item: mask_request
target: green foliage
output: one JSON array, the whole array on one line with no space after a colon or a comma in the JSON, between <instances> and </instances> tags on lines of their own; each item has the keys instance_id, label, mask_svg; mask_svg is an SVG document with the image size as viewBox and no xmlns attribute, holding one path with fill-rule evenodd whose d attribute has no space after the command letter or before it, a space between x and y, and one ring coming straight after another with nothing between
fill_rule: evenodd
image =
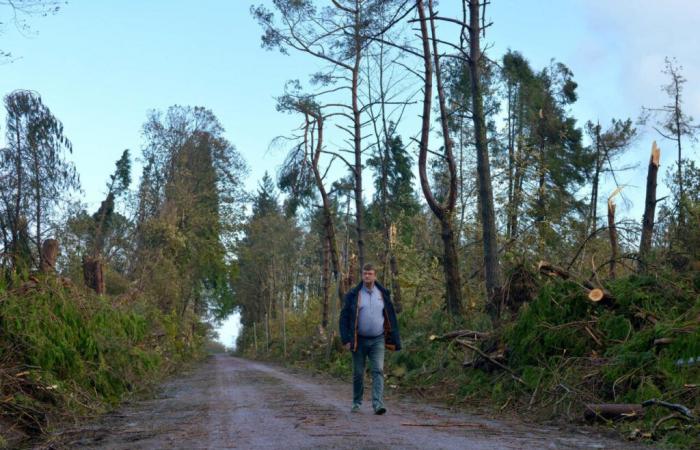
<instances>
[{"instance_id":1,"label":"green foliage","mask_svg":"<svg viewBox=\"0 0 700 450\"><path fill-rule=\"evenodd\" d=\"M23 410L23 406L32 405L32 409L43 417L69 413L86 414L101 410L120 401L125 395L144 388L185 359L197 355L203 341L203 333L188 336L177 317L164 315L145 298L136 298L117 306L110 297L90 295L73 288L65 288L55 279L43 277L31 291L3 291L0 303L0 395L7 400L0 405L0 411L9 418ZM25 371L30 382L22 388L14 387L12 378L1 379L19 371Z\"/></svg>"},{"instance_id":2,"label":"green foliage","mask_svg":"<svg viewBox=\"0 0 700 450\"><path fill-rule=\"evenodd\" d=\"M512 348L512 362L518 365L535 365L539 362L564 355L573 356L584 356L591 338L577 328L565 325L588 317L590 305L578 286L570 282L559 285L545 285L539 295L530 305L526 305L521 311L518 319L506 333L505 339Z\"/></svg>"},{"instance_id":3,"label":"green foliage","mask_svg":"<svg viewBox=\"0 0 700 450\"><path fill-rule=\"evenodd\" d=\"M63 124L53 114L36 92L25 90L17 90L5 96L7 146L0 151L0 179L4 180L0 187L0 196L3 200L0 210L0 221L3 240L3 252L12 256L12 269L19 273L38 261L39 248L45 236L47 223L56 207L55 199L80 186L74 165L64 159L64 154L72 152L72 144L63 131ZM29 233L31 229L35 252L29 253Z\"/></svg>"}]
</instances>

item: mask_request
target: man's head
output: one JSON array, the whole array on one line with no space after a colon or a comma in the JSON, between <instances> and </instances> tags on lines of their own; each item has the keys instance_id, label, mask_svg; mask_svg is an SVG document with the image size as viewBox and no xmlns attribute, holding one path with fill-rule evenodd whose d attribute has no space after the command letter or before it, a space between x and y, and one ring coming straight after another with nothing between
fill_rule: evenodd
<instances>
[{"instance_id":1,"label":"man's head","mask_svg":"<svg viewBox=\"0 0 700 450\"><path fill-rule=\"evenodd\" d=\"M362 279L365 286L369 288L373 287L376 280L376 271L373 265L368 263L363 266L362 273Z\"/></svg>"}]
</instances>

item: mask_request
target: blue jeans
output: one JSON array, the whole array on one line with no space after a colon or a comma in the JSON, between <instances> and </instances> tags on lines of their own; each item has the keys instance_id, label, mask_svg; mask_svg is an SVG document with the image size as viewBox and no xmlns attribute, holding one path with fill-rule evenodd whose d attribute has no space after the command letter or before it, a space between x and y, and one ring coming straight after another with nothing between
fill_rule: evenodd
<instances>
[{"instance_id":1,"label":"blue jeans","mask_svg":"<svg viewBox=\"0 0 700 450\"><path fill-rule=\"evenodd\" d=\"M353 370L353 405L360 405L362 401L364 389L364 382L365 364L367 357L369 357L372 380L372 405L374 410L383 407L383 393L384 383L383 374L385 347L384 334L374 338L370 338L358 337L358 348L352 352Z\"/></svg>"}]
</instances>

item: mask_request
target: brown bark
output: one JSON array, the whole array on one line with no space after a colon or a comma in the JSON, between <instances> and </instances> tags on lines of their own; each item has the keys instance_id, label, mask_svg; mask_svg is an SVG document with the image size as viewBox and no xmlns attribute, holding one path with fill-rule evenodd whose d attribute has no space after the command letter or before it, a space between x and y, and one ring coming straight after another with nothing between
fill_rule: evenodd
<instances>
[{"instance_id":1,"label":"brown bark","mask_svg":"<svg viewBox=\"0 0 700 450\"><path fill-rule=\"evenodd\" d=\"M652 145L651 155L648 170L646 189L645 208L642 223L642 232L640 244L639 255L640 262L639 267L639 271L645 271L648 255L650 251L653 232L656 202L657 175L660 163L660 150L654 141Z\"/></svg>"},{"instance_id":2,"label":"brown bark","mask_svg":"<svg viewBox=\"0 0 700 450\"><path fill-rule=\"evenodd\" d=\"M480 67L482 56L480 45L480 35L482 31L480 16L480 10L483 6L483 2L476 0L470 0L469 5L470 25L468 29L470 49L469 54L469 64L472 100L472 116L474 124L475 142L477 153L477 165L480 211L481 215L483 244L485 263L485 270L486 288L489 301L489 311L492 319L497 320L500 315L500 311L502 284L498 254L496 224L487 137L481 85L481 71Z\"/></svg>"},{"instance_id":3,"label":"brown bark","mask_svg":"<svg viewBox=\"0 0 700 450\"><path fill-rule=\"evenodd\" d=\"M616 277L615 269L616 267L616 261L618 254L618 238L616 226L615 221L615 214L616 206L611 197L608 202L608 227L611 249L611 254L609 275L612 280Z\"/></svg>"},{"instance_id":4,"label":"brown bark","mask_svg":"<svg viewBox=\"0 0 700 450\"><path fill-rule=\"evenodd\" d=\"M324 232L322 250L323 254L322 255L322 321L321 325L324 330L328 327L328 322L329 294L330 288L330 242L325 232Z\"/></svg>"},{"instance_id":5,"label":"brown bark","mask_svg":"<svg viewBox=\"0 0 700 450\"><path fill-rule=\"evenodd\" d=\"M591 232L595 231L597 227L597 214L598 192L600 174L602 167L602 161L600 141L600 124L598 123L595 128L596 132L595 149L595 172L592 181L592 185L590 209L590 221L589 228Z\"/></svg>"},{"instance_id":6,"label":"brown bark","mask_svg":"<svg viewBox=\"0 0 700 450\"><path fill-rule=\"evenodd\" d=\"M521 137L522 131L521 129L518 134L518 141L515 158L515 163L516 161L514 176L515 178L514 183L513 200L509 207L509 221L510 239L514 239L518 234L518 227L519 209L522 202L523 194L523 174L524 170L523 166L522 147L522 141Z\"/></svg>"},{"instance_id":7,"label":"brown bark","mask_svg":"<svg viewBox=\"0 0 700 450\"><path fill-rule=\"evenodd\" d=\"M451 315L456 317L462 314L461 282L455 238L453 230L453 215L456 202L456 183L457 178L456 167L452 152L452 144L447 126L446 115L445 99L440 76L439 56L436 50L432 56L430 47L431 37L428 32L428 19L426 18L424 1L416 0L420 20L424 65L424 96L419 158L419 172L422 191L430 208L441 224L441 232L444 248L443 268L446 282L446 306ZM439 203L435 198L429 185L426 166L429 143L431 104L432 100L433 56L435 61L435 73L440 104L440 109L443 132L445 154L448 164L450 179L449 190L445 204ZM433 42L436 46L434 21L432 11L432 0L429 0L431 30Z\"/></svg>"},{"instance_id":8,"label":"brown bark","mask_svg":"<svg viewBox=\"0 0 700 450\"><path fill-rule=\"evenodd\" d=\"M580 285L587 293L589 300L597 303L600 302L607 305L613 305L615 300L612 294L605 289L595 285L589 281L580 279L571 274L570 272L560 267L551 264L545 261L540 261L538 264L538 270L539 272L548 276L556 276L565 280L569 280L570 279Z\"/></svg>"},{"instance_id":9,"label":"brown bark","mask_svg":"<svg viewBox=\"0 0 700 450\"><path fill-rule=\"evenodd\" d=\"M92 289L99 295L103 295L106 291L103 263L100 258L94 258L90 256L83 256L83 272L85 284L88 287Z\"/></svg>"},{"instance_id":10,"label":"brown bark","mask_svg":"<svg viewBox=\"0 0 700 450\"><path fill-rule=\"evenodd\" d=\"M590 290L588 294L588 299L596 303L603 304L612 304L613 298L611 294L607 291L603 289L599 288L595 288Z\"/></svg>"},{"instance_id":11,"label":"brown bark","mask_svg":"<svg viewBox=\"0 0 700 450\"><path fill-rule=\"evenodd\" d=\"M392 251L390 258L391 279L393 296L392 300L394 304L397 313L400 313L402 310L402 300L400 284L398 279L399 275L398 263L396 257Z\"/></svg>"},{"instance_id":12,"label":"brown bark","mask_svg":"<svg viewBox=\"0 0 700 450\"><path fill-rule=\"evenodd\" d=\"M36 149L36 145L30 142L30 146L33 152L35 177L34 183L36 202L35 209L36 219L36 244L39 256L41 255L42 249L41 233L42 215L42 210L41 206L42 198L41 192L40 171L38 149Z\"/></svg>"},{"instance_id":13,"label":"brown bark","mask_svg":"<svg viewBox=\"0 0 700 450\"><path fill-rule=\"evenodd\" d=\"M357 243L359 259L359 271L363 267L365 263L363 210L364 210L362 194L362 160L361 111L358 98L360 67L362 47L361 36L361 22L359 1L356 0L354 14L354 49L355 53L354 64L352 70L352 84L351 89L353 120L353 136L355 160L354 174L355 178L355 205L356 225Z\"/></svg>"},{"instance_id":14,"label":"brown bark","mask_svg":"<svg viewBox=\"0 0 700 450\"><path fill-rule=\"evenodd\" d=\"M40 262L40 271L43 273L55 273L55 268L56 260L58 256L59 248L58 241L55 239L48 239L43 242L41 251Z\"/></svg>"},{"instance_id":15,"label":"brown bark","mask_svg":"<svg viewBox=\"0 0 700 450\"><path fill-rule=\"evenodd\" d=\"M305 139L307 139L309 129L311 125L308 117L315 119L316 125L317 135L312 157L311 164L317 188L321 196L323 212L323 222L326 238L329 244L329 252L332 270L337 283L337 293L339 301L342 304L343 295L346 288L341 281L342 275L337 247L337 242L331 204L318 166L323 145L323 131L324 121L323 116L320 112L311 110L302 111L307 115L306 132Z\"/></svg>"}]
</instances>

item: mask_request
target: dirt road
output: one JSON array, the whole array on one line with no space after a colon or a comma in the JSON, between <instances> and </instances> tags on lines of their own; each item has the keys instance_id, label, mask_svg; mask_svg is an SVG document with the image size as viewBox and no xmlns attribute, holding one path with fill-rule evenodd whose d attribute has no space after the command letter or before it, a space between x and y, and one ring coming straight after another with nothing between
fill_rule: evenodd
<instances>
[{"instance_id":1,"label":"dirt road","mask_svg":"<svg viewBox=\"0 0 700 450\"><path fill-rule=\"evenodd\" d=\"M442 408L390 397L387 400L388 414L375 417L366 400L360 413L350 413L351 384L311 376L273 366L217 354L186 374L166 384L157 398L128 405L94 423L63 433L61 443L53 448L124 449L289 449L314 448L357 449L560 449L582 448L593 449L634 448L627 444L584 431L574 434L557 429L454 413Z\"/></svg>"}]
</instances>

